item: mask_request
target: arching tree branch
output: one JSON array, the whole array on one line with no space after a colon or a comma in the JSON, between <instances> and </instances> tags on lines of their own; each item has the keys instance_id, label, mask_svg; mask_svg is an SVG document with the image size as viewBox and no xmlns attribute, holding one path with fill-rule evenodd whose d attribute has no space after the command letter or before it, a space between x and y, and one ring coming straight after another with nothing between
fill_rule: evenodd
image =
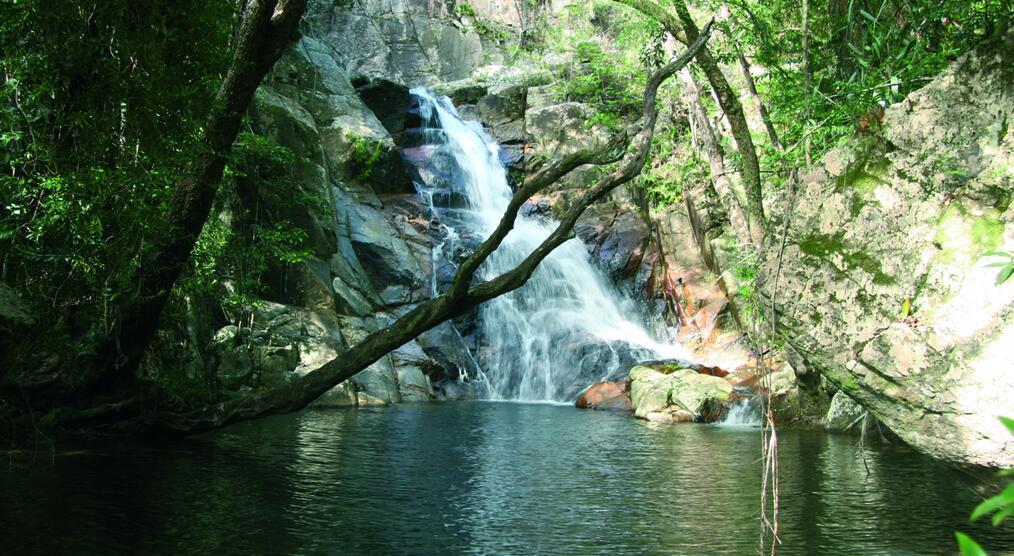
<instances>
[{"instance_id":1,"label":"arching tree branch","mask_svg":"<svg viewBox=\"0 0 1014 556\"><path fill-rule=\"evenodd\" d=\"M571 237L574 224L588 206L639 174L649 153L658 112L655 99L660 85L691 60L703 46L710 34L710 23L683 55L658 71L649 80L643 98L643 112L639 129L629 144L625 133L595 152L582 152L552 164L528 179L513 197L506 213L495 231L459 268L449 291L417 306L387 327L371 334L342 355L287 385L188 413L150 412L142 414L127 426L159 430L172 434L189 435L268 415L295 411L303 408L331 389L418 335L478 304L521 287L530 277L540 262L558 246ZM521 205L534 193L554 182L584 163L604 163L616 160L632 146L633 150L622 157L621 166L591 186L567 212L554 232L515 268L487 282L471 285L476 270L496 249L513 226Z\"/></svg>"}]
</instances>

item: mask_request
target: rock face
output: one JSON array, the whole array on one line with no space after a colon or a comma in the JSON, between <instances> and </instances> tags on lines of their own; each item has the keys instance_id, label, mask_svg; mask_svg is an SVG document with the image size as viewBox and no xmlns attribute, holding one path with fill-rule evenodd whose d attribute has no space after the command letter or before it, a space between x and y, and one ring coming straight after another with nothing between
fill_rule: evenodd
<instances>
[{"instance_id":1,"label":"rock face","mask_svg":"<svg viewBox=\"0 0 1014 556\"><path fill-rule=\"evenodd\" d=\"M713 421L721 414L723 405L731 398L733 391L731 384L722 378L702 374L690 369L675 368L665 372L657 371L648 367L638 366L630 370L630 395L635 417L657 422Z\"/></svg>"},{"instance_id":2,"label":"rock face","mask_svg":"<svg viewBox=\"0 0 1014 556\"><path fill-rule=\"evenodd\" d=\"M332 46L340 64L352 74L387 79L407 85L428 85L464 79L481 66L502 61L503 55L491 30L503 27L510 35L520 29L530 10L526 4L490 1L469 4L471 10L455 9L455 2L435 2L431 0L368 0L352 2L329 2L320 0L309 10L312 20L324 29L323 39ZM482 25L474 25L476 19L482 20Z\"/></svg>"},{"instance_id":3,"label":"rock face","mask_svg":"<svg viewBox=\"0 0 1014 556\"><path fill-rule=\"evenodd\" d=\"M961 464L1008 467L1014 465L1014 443L996 417L1014 414L1014 280L997 286L997 273L985 251L1014 249L1014 136L1008 130L1014 117L1014 33L1002 44L993 44L963 58L941 76L886 112L882 137L868 138L856 147L830 153L819 168L805 178L791 225L776 297L781 314L779 334L789 348L790 361L815 369L912 446L936 457ZM763 272L772 277L776 262L771 259Z\"/></svg>"}]
</instances>

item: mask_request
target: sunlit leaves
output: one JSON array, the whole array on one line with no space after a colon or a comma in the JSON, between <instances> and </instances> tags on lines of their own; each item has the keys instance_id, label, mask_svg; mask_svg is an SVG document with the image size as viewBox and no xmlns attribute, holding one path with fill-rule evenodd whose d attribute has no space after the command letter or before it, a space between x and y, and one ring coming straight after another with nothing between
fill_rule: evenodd
<instances>
[{"instance_id":1,"label":"sunlit leaves","mask_svg":"<svg viewBox=\"0 0 1014 556\"><path fill-rule=\"evenodd\" d=\"M957 531L955 535L957 539L962 556L987 556L987 553L976 542L966 535Z\"/></svg>"},{"instance_id":2,"label":"sunlit leaves","mask_svg":"<svg viewBox=\"0 0 1014 556\"><path fill-rule=\"evenodd\" d=\"M1007 281L1014 273L1014 253L999 251L992 251L983 254L982 257L999 257L1006 258L1006 261L999 261L984 265L987 267L1000 268L995 284L1000 285Z\"/></svg>"}]
</instances>

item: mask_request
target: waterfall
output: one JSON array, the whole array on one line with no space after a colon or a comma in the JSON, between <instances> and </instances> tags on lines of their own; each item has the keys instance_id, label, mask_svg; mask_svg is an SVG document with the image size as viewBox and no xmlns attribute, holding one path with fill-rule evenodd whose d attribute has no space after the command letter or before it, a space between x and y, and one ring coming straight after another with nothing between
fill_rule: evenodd
<instances>
[{"instance_id":1,"label":"waterfall","mask_svg":"<svg viewBox=\"0 0 1014 556\"><path fill-rule=\"evenodd\" d=\"M745 397L734 402L726 411L722 417L715 425L719 426L736 427L761 427L761 415L759 403L756 398L749 397Z\"/></svg>"},{"instance_id":2,"label":"waterfall","mask_svg":"<svg viewBox=\"0 0 1014 556\"><path fill-rule=\"evenodd\" d=\"M636 361L674 357L690 359L684 347L657 342L638 320L636 304L615 290L604 274L593 263L586 247L576 238L562 244L544 260L524 287L483 304L478 310L475 334L478 342L477 358L485 379L483 396L493 400L570 401L591 382L622 376ZM457 263L496 229L512 195L499 147L485 132L479 122L463 121L448 98L438 96L425 88L413 88L413 111L419 126L409 131L415 144L404 150L406 160L418 170L417 190L429 202L443 240L433 249L434 294L446 287ZM522 211L508 237L476 273L479 280L488 280L514 267L535 249L559 224L554 220Z\"/></svg>"}]
</instances>

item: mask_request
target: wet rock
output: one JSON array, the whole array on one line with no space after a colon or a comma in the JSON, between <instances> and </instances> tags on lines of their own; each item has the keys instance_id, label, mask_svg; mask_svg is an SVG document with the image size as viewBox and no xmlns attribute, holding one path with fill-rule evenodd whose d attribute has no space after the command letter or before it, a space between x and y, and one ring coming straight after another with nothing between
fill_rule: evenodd
<instances>
[{"instance_id":1,"label":"wet rock","mask_svg":"<svg viewBox=\"0 0 1014 556\"><path fill-rule=\"evenodd\" d=\"M598 266L606 271L614 281L619 281L632 275L637 269L644 255L650 230L643 218L632 205L607 207L596 204L586 210L575 226L575 233L589 248L598 260Z\"/></svg>"},{"instance_id":2,"label":"wet rock","mask_svg":"<svg viewBox=\"0 0 1014 556\"><path fill-rule=\"evenodd\" d=\"M349 380L338 385L331 389L312 403L310 407L323 408L353 407L358 405L358 399L354 384Z\"/></svg>"},{"instance_id":3,"label":"wet rock","mask_svg":"<svg viewBox=\"0 0 1014 556\"><path fill-rule=\"evenodd\" d=\"M409 102L409 89L404 85L384 79L357 78L351 81L360 97L369 109L373 112L390 134L397 134L405 129L405 117Z\"/></svg>"},{"instance_id":4,"label":"wet rock","mask_svg":"<svg viewBox=\"0 0 1014 556\"><path fill-rule=\"evenodd\" d=\"M430 401L435 399L435 395L429 379L419 367L409 366L398 366L396 372L400 397L402 402L421 401Z\"/></svg>"},{"instance_id":5,"label":"wet rock","mask_svg":"<svg viewBox=\"0 0 1014 556\"><path fill-rule=\"evenodd\" d=\"M593 384L583 391L578 397L575 403L578 408L605 409L630 411L632 407L629 395L629 384L625 381L605 381Z\"/></svg>"}]
</instances>

